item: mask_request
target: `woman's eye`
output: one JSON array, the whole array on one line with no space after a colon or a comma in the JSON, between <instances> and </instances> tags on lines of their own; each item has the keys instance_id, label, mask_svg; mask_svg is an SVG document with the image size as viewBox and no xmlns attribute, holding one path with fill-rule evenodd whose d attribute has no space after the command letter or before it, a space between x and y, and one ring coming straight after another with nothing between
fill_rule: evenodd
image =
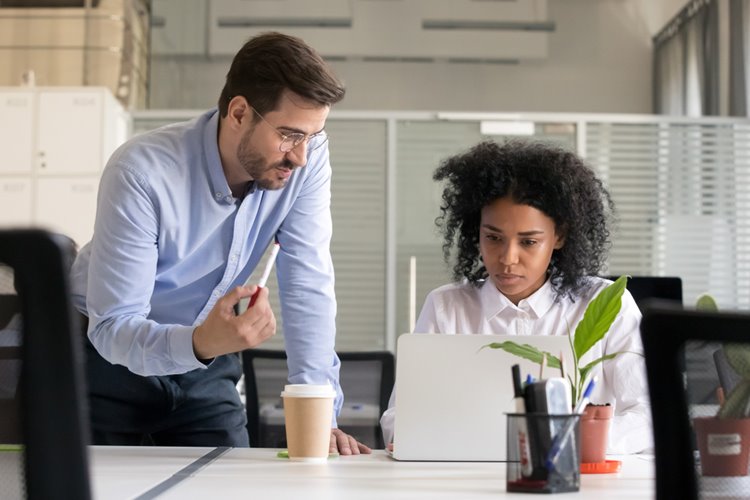
<instances>
[{"instance_id":1,"label":"woman's eye","mask_svg":"<svg viewBox=\"0 0 750 500\"><path fill-rule=\"evenodd\" d=\"M537 242L536 240L524 240L523 243L524 246L532 246L538 243Z\"/></svg>"}]
</instances>

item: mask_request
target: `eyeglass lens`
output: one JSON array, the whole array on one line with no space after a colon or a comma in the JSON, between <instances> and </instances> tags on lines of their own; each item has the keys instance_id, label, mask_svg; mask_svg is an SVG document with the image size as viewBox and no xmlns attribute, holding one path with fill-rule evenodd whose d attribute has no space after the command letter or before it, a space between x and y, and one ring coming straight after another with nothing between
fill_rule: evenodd
<instances>
[{"instance_id":1,"label":"eyeglass lens","mask_svg":"<svg viewBox=\"0 0 750 500\"><path fill-rule=\"evenodd\" d=\"M326 132L322 132L308 137L303 134L293 134L285 136L280 145L280 150L283 152L289 152L304 142L307 137L308 143L308 150L313 151L321 147L327 142L328 138Z\"/></svg>"}]
</instances>

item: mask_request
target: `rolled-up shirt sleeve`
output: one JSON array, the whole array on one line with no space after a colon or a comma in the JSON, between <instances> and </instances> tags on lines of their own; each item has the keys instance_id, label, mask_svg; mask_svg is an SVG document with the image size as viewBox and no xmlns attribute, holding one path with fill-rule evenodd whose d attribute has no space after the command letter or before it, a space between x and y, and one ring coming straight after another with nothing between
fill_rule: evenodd
<instances>
[{"instance_id":1,"label":"rolled-up shirt sleeve","mask_svg":"<svg viewBox=\"0 0 750 500\"><path fill-rule=\"evenodd\" d=\"M343 403L343 394L339 384L339 360L335 353L335 329L336 302L334 288L334 272L330 249L332 230L330 203L331 167L328 160L328 152L324 147L320 155L311 160L314 164L307 167L305 183L280 228L278 235L281 248L277 261L277 273L290 383L330 383L338 393L335 402L335 416L339 413Z\"/></svg>"},{"instance_id":2,"label":"rolled-up shirt sleeve","mask_svg":"<svg viewBox=\"0 0 750 500\"><path fill-rule=\"evenodd\" d=\"M157 203L144 180L125 163L118 163L118 157L113 157L101 180L98 200L94 242L84 250L90 252L86 300L89 322L88 336L92 343L104 358L112 363L124 365L136 374L145 375L182 373L206 366L195 358L192 346L193 325L161 324L148 319L158 260L158 226Z\"/></svg>"}]
</instances>

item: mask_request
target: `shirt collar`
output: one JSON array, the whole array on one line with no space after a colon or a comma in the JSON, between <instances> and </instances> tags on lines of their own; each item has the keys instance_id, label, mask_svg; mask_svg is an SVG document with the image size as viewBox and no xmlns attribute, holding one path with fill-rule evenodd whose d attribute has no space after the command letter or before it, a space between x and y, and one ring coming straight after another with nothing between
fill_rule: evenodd
<instances>
[{"instance_id":1,"label":"shirt collar","mask_svg":"<svg viewBox=\"0 0 750 500\"><path fill-rule=\"evenodd\" d=\"M490 279L487 279L481 287L480 298L482 305L482 310L485 316L488 321L508 309L517 311L522 310L531 314L537 318L541 318L553 305L555 301L555 292L550 283L549 279L533 294L525 299L521 300L517 306L510 301L506 296L499 292Z\"/></svg>"},{"instance_id":2,"label":"shirt collar","mask_svg":"<svg viewBox=\"0 0 750 500\"><path fill-rule=\"evenodd\" d=\"M235 202L228 184L222 165L218 147L218 136L219 114L217 109L213 109L207 113L208 118L204 126L203 139L203 146L206 163L210 181L210 188L212 191L212 196L217 203L224 204L231 204Z\"/></svg>"}]
</instances>

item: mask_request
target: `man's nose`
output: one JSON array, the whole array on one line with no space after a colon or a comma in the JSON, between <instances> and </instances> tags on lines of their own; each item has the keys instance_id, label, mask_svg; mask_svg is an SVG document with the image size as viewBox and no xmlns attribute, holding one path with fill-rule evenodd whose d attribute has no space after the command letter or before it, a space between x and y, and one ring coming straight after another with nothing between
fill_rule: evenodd
<instances>
[{"instance_id":1,"label":"man's nose","mask_svg":"<svg viewBox=\"0 0 750 500\"><path fill-rule=\"evenodd\" d=\"M293 167L305 167L307 160L307 148L308 146L307 141L303 141L298 145L286 154L286 159L291 163Z\"/></svg>"}]
</instances>

